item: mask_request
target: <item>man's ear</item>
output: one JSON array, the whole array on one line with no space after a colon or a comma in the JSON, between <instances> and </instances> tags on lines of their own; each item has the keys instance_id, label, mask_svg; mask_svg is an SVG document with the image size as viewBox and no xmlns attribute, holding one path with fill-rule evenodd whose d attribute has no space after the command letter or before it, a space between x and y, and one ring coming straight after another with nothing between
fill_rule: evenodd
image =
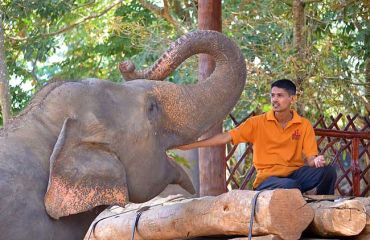
<instances>
[{"instance_id":1,"label":"man's ear","mask_svg":"<svg viewBox=\"0 0 370 240\"><path fill-rule=\"evenodd\" d=\"M297 95L292 95L291 97L292 99L291 104L295 104L297 101Z\"/></svg>"},{"instance_id":2,"label":"man's ear","mask_svg":"<svg viewBox=\"0 0 370 240\"><path fill-rule=\"evenodd\" d=\"M64 122L50 159L50 172L48 185L44 200L46 210L50 216L56 219L61 217L86 211L96 206L103 205L110 205L114 204L123 206L127 201L128 195L125 170L123 165L115 153L111 151L107 142L107 135L103 125L95 118L90 117L85 124L78 120L67 118Z\"/></svg>"}]
</instances>

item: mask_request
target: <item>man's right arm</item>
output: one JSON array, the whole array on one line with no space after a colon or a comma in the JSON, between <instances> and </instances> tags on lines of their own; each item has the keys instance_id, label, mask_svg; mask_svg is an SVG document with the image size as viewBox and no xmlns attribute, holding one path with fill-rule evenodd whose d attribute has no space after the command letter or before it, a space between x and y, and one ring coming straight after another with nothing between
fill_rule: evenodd
<instances>
[{"instance_id":1,"label":"man's right arm","mask_svg":"<svg viewBox=\"0 0 370 240\"><path fill-rule=\"evenodd\" d=\"M212 137L202 140L189 144L176 147L178 149L183 150L187 150L195 148L205 147L209 147L213 146L222 145L227 143L231 141L232 139L231 135L227 132L223 133L220 133Z\"/></svg>"}]
</instances>

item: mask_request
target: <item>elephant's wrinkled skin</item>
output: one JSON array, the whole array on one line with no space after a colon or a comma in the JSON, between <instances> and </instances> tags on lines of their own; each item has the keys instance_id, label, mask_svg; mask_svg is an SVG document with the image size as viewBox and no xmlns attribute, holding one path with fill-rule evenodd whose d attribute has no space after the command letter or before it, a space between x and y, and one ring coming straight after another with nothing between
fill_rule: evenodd
<instances>
[{"instance_id":1,"label":"elephant's wrinkled skin","mask_svg":"<svg viewBox=\"0 0 370 240\"><path fill-rule=\"evenodd\" d=\"M129 61L120 65L120 69L126 79L130 80L138 78L156 80L162 80L183 61L190 56L199 53L208 53L216 59L216 69L207 81L192 85L177 85L167 82L139 80L116 84L111 82L91 79L75 82L59 82L49 84L39 92L24 111L12 121L8 127L0 130L0 239L81 239L91 222L98 212L92 209L97 206L114 204L123 205L128 201L141 202L148 200L158 194L170 183L178 183L190 192L194 191L191 182L183 170L167 157L165 151L175 146L189 143L197 138L214 124L221 121L236 103L244 86L246 74L244 58L236 45L221 34L210 31L199 31L187 35L179 39L150 69L137 72Z\"/></svg>"}]
</instances>

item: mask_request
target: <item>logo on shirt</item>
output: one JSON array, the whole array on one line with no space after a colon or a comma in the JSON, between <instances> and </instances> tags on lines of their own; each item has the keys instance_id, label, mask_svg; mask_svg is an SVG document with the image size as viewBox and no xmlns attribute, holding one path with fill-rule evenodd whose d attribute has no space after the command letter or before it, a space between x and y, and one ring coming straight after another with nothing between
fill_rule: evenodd
<instances>
[{"instance_id":1,"label":"logo on shirt","mask_svg":"<svg viewBox=\"0 0 370 240\"><path fill-rule=\"evenodd\" d=\"M299 130L295 130L293 134L292 135L292 140L299 140L300 136Z\"/></svg>"}]
</instances>

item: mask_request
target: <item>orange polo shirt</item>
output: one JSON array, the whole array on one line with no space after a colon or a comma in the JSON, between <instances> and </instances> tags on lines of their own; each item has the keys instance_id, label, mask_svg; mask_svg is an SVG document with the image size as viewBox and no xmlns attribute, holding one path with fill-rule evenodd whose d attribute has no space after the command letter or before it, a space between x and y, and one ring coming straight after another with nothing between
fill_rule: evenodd
<instances>
[{"instance_id":1,"label":"orange polo shirt","mask_svg":"<svg viewBox=\"0 0 370 240\"><path fill-rule=\"evenodd\" d=\"M246 121L236 128L229 131L233 144L245 142L249 142L253 144L253 163L257 171L257 175L252 187L255 188L266 179L271 176L286 177L291 173L304 165L303 155L307 157L313 156L318 154L317 145L313 128L308 120L300 116L294 111L292 120L288 122L287 126L283 129L276 119L272 110L267 113L247 119Z\"/></svg>"}]
</instances>

